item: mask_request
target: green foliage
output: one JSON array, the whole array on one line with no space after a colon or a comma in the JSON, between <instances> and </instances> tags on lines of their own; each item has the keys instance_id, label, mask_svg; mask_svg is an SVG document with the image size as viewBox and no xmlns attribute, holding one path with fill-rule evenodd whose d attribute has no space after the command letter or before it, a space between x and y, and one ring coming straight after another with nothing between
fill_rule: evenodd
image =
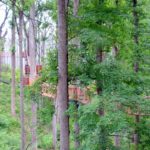
<instances>
[{"instance_id":1,"label":"green foliage","mask_svg":"<svg viewBox=\"0 0 150 150\"><path fill-rule=\"evenodd\" d=\"M23 9L25 11L29 11L32 5L36 0L27 0L24 2Z\"/></svg>"},{"instance_id":2,"label":"green foliage","mask_svg":"<svg viewBox=\"0 0 150 150\"><path fill-rule=\"evenodd\" d=\"M42 82L42 78L40 78L36 80L34 84L33 82L33 84L30 88L29 91L31 100L37 102L38 102L41 96L41 88Z\"/></svg>"},{"instance_id":3,"label":"green foliage","mask_svg":"<svg viewBox=\"0 0 150 150\"><path fill-rule=\"evenodd\" d=\"M139 136L139 150L149 150L150 136L150 121L149 116L140 116L140 123L135 123L135 117L128 115L127 110L131 109L133 114L138 112L150 114L150 102L143 97L150 95L150 80L149 76L150 68L150 49L149 26L150 22L149 13L149 0L138 1L137 7L133 8L132 1L121 0L117 2L116 0L82 0L79 5L78 16L73 16L73 1L70 1L68 15L68 67L68 80L70 84L76 84L81 87L89 86L91 102L87 105L79 104L79 108L77 109L74 103L70 102L69 110L66 113L70 115L70 127L71 133L70 137L71 149L73 149L73 143L76 136L77 136L81 144L78 150L114 150L119 149L121 150L134 149L134 143L131 144L131 138L135 131L135 129ZM38 105L38 148L43 149L52 149L52 139L49 128L55 110L52 101L49 99L41 97L41 84L44 82L50 83L56 87L58 80L58 73L57 50L50 50L45 61L43 59L44 67L42 73L42 77L31 87L25 89L25 107L26 117L30 117L30 100L36 101ZM1 115L0 126L0 149L18 149L20 136L18 134L19 127L18 120L10 117L10 114L6 113L6 108L10 107L8 96L4 95L3 91L8 89L9 94L11 89L2 84L1 98L2 98L0 110ZM48 14L55 22L57 18L57 2L53 0L51 1L38 1L38 8L37 12L42 16L43 12L48 12ZM25 14L29 15L29 10L34 0L27 0L24 5L24 10ZM119 148L114 147L114 134L119 134L121 143ZM106 57L100 62L97 61L97 53L100 49ZM80 135L75 135L74 132L74 122L79 123L80 129ZM39 22L38 25L43 30L49 26L49 22L45 19L43 23ZM133 10L137 12L139 24L135 28ZM138 73L134 73L133 65L135 62L139 62L139 69ZM134 35L138 35L139 42L135 44ZM116 56L114 55L112 49L118 48L118 52ZM6 76L3 72L2 77L10 78L10 74ZM101 94L97 94L97 89L101 89ZM100 115L100 110L104 110L104 115ZM44 37L40 40L45 41L48 37ZM11 51L14 52L15 50L12 46ZM19 94L19 89L17 89L17 97ZM19 112L19 108L17 105L17 113ZM30 142L30 136L26 138ZM19 1L17 1L17 5L20 5Z\"/></svg>"},{"instance_id":4,"label":"green foliage","mask_svg":"<svg viewBox=\"0 0 150 150\"><path fill-rule=\"evenodd\" d=\"M138 132L140 136L140 140L141 138L140 143L140 149L143 149L148 150L150 148L149 141L150 137L149 126L150 121L149 118L145 117L143 118L142 118L141 122L138 126Z\"/></svg>"},{"instance_id":5,"label":"green foliage","mask_svg":"<svg viewBox=\"0 0 150 150\"><path fill-rule=\"evenodd\" d=\"M50 125L54 111L54 107L52 101L48 100L50 99L43 98L39 95L41 95L41 88L42 78L41 78L35 82L32 87L25 87L25 92L24 90L25 97L24 101L25 109L25 118L26 138L26 144L30 143L31 139L30 130L27 130L31 128L30 127L29 121L31 118L31 100L35 100L37 102L38 106L38 147L44 149L48 149L52 148L52 138L49 132ZM19 95L20 93L19 86L15 86L17 87L16 97L16 114L17 112L16 118L11 116L9 109L6 112L6 108L10 108L11 86L6 84L0 83L0 98L1 102L0 113L0 149L2 148L5 150L7 150L11 149L18 150L20 146L20 131L21 131L20 126L20 122L19 115L20 111L19 106ZM7 81L10 77L10 68L5 68L8 69L4 72L3 70L2 79ZM18 77L18 72L16 72L17 77L17 82L18 84L19 75ZM32 96L34 95L33 99L31 99L31 94Z\"/></svg>"},{"instance_id":6,"label":"green foliage","mask_svg":"<svg viewBox=\"0 0 150 150\"><path fill-rule=\"evenodd\" d=\"M40 120L41 127L43 125L48 125L49 126L52 120L52 119L54 112L54 106L52 102L53 101L49 101L51 100L47 98L48 99L44 98L43 100L44 104L42 108L38 111L38 115Z\"/></svg>"},{"instance_id":7,"label":"green foliage","mask_svg":"<svg viewBox=\"0 0 150 150\"><path fill-rule=\"evenodd\" d=\"M5 84L0 83L0 99L1 103L0 112L0 148L6 150L12 149L17 150L19 149L20 143L19 138L20 140L20 135L18 131L20 130L20 128L19 119L15 118L12 117L9 111L6 111L6 108L10 108L10 86ZM8 79L7 76L9 76L5 71L5 75L6 79ZM18 103L16 103L17 105L18 107Z\"/></svg>"},{"instance_id":8,"label":"green foliage","mask_svg":"<svg viewBox=\"0 0 150 150\"><path fill-rule=\"evenodd\" d=\"M148 48L149 37L146 36L149 31L147 24L149 21L148 11L145 10L148 1L138 2L138 5L136 9L139 17L139 28L138 26L139 41L138 45L134 43L133 36L135 33L135 29L133 19L133 13L132 1L119 0L117 5L115 1L83 0L80 4L77 18L72 16L72 9L69 9L69 52L69 83L77 83L81 86L88 86L93 88L91 94L92 102L86 106L80 106L78 110L79 114L80 136L79 136L81 144L80 149L94 149L115 149L113 141L113 135L118 132L121 137L121 145L119 149L129 149L128 145L131 141L131 137L137 125L134 123L134 117L127 114L127 110L128 108L132 109L133 113L140 110L142 113L146 113L150 112L149 108L150 104L147 100L144 99L144 95L150 95L149 90L150 85L148 72L149 63L148 59L150 54ZM146 125L148 122L147 118L141 117L147 123L143 125L142 120L139 124L140 128L138 128L140 138L140 149L148 149L148 145L146 145L148 137L147 133L150 131L148 125ZM100 48L106 55L104 60L101 63L97 62L96 53ZM133 63L138 60L140 67L139 73L135 73L133 69ZM75 113L74 106L70 105L69 113L74 123L74 115ZM115 45L118 48L119 52L116 57L111 53ZM101 109L105 109L105 116L99 116L97 112ZM102 88L102 92L98 97L96 94L96 87ZM143 126L146 131L142 130ZM142 60L147 56L147 59ZM96 86L92 87L93 83ZM71 2L71 8L73 7Z\"/></svg>"},{"instance_id":9,"label":"green foliage","mask_svg":"<svg viewBox=\"0 0 150 150\"><path fill-rule=\"evenodd\" d=\"M47 60L46 60L44 69L42 73L42 77L43 81L48 81L46 82L51 83L55 85L57 84L58 77L57 74L57 63L58 65L57 58L57 54L56 50L52 50L54 51L50 51L48 54Z\"/></svg>"},{"instance_id":10,"label":"green foliage","mask_svg":"<svg viewBox=\"0 0 150 150\"><path fill-rule=\"evenodd\" d=\"M39 142L41 143L39 145L38 148L41 148L46 150L47 149L52 149L53 148L52 145L52 136L49 134L45 135L44 135Z\"/></svg>"},{"instance_id":11,"label":"green foliage","mask_svg":"<svg viewBox=\"0 0 150 150\"><path fill-rule=\"evenodd\" d=\"M10 51L13 53L15 53L16 50L14 45L13 47L11 47Z\"/></svg>"},{"instance_id":12,"label":"green foliage","mask_svg":"<svg viewBox=\"0 0 150 150\"><path fill-rule=\"evenodd\" d=\"M0 52L4 50L4 44L5 40L1 38L0 39Z\"/></svg>"}]
</instances>

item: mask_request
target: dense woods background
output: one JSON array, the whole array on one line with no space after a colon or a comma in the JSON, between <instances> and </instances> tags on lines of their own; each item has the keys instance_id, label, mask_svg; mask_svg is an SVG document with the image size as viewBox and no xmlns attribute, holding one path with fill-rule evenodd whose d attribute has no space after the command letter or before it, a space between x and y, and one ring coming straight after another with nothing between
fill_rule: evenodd
<instances>
[{"instance_id":1,"label":"dense woods background","mask_svg":"<svg viewBox=\"0 0 150 150\"><path fill-rule=\"evenodd\" d=\"M48 0L0 0L0 149L7 150L25 150L29 149L36 150L95 150L150 150L150 11L150 0Z\"/></svg>"}]
</instances>

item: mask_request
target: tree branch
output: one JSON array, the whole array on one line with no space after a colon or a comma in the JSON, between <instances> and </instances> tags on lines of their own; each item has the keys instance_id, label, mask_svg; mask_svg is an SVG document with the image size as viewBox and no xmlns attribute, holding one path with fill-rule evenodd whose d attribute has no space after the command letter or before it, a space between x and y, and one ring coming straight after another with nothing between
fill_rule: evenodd
<instances>
[{"instance_id":1,"label":"tree branch","mask_svg":"<svg viewBox=\"0 0 150 150\"><path fill-rule=\"evenodd\" d=\"M0 37L5 38L8 32L7 33L7 29L2 36Z\"/></svg>"},{"instance_id":2,"label":"tree branch","mask_svg":"<svg viewBox=\"0 0 150 150\"><path fill-rule=\"evenodd\" d=\"M1 31L5 23L8 16L9 10L6 6L5 12L5 16L3 21L1 25L0 26Z\"/></svg>"}]
</instances>

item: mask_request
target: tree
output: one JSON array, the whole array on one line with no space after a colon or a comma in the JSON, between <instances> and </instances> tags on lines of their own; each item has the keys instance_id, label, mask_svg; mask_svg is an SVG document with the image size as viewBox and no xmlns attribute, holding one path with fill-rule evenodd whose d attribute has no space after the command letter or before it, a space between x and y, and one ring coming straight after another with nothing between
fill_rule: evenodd
<instances>
[{"instance_id":1,"label":"tree","mask_svg":"<svg viewBox=\"0 0 150 150\"><path fill-rule=\"evenodd\" d=\"M73 11L74 16L78 16L77 15L79 4L79 0L74 0L74 4Z\"/></svg>"},{"instance_id":2,"label":"tree","mask_svg":"<svg viewBox=\"0 0 150 150\"><path fill-rule=\"evenodd\" d=\"M58 81L57 94L57 98L59 109L60 128L60 150L69 150L69 118L66 113L66 112L68 108L68 69L67 64L68 60L67 55L68 57L67 46L67 26L66 1L64 0L58 0Z\"/></svg>"},{"instance_id":3,"label":"tree","mask_svg":"<svg viewBox=\"0 0 150 150\"><path fill-rule=\"evenodd\" d=\"M4 51L4 44L5 38L7 34L7 29L3 34L3 28L6 22L8 15L9 12L6 6L4 21L3 19L2 23L0 25L0 78L1 80L2 66L2 61L1 52Z\"/></svg>"},{"instance_id":4,"label":"tree","mask_svg":"<svg viewBox=\"0 0 150 150\"><path fill-rule=\"evenodd\" d=\"M137 2L137 0L133 0L132 2L133 6L133 16L134 24L133 22L134 26L134 37L135 51L134 49L135 53L136 57L135 55L134 68L134 70L137 74L139 71L139 57L138 59L139 53L139 30L138 32L139 28L139 19L138 15L139 15L137 11L138 0ZM138 132L138 128L136 127L134 135L135 149L135 150L139 150L138 149L139 146L138 146L140 138L139 140L139 136L137 132ZM139 124L140 118L140 116L139 115L135 115L135 120L136 124Z\"/></svg>"},{"instance_id":5,"label":"tree","mask_svg":"<svg viewBox=\"0 0 150 150\"><path fill-rule=\"evenodd\" d=\"M29 28L29 59L31 71L30 72L30 76L31 80L35 80L36 74L36 26L35 17L36 13L35 2L32 2L30 9L30 13ZM32 125L31 129L32 139L32 149L37 149L37 135L36 131L37 133L36 127L37 129L37 101L36 103L32 97L31 99L31 103L32 119Z\"/></svg>"},{"instance_id":6,"label":"tree","mask_svg":"<svg viewBox=\"0 0 150 150\"><path fill-rule=\"evenodd\" d=\"M35 80L36 74L36 31L35 14L35 2L33 2L30 9L30 14L29 31L29 53L30 67L31 69L30 74L30 78L33 80ZM31 99L32 103L31 109L32 113L32 126L31 130L32 136L32 149L36 150L37 148L37 129L36 131L37 125L37 102L34 101L34 99Z\"/></svg>"},{"instance_id":7,"label":"tree","mask_svg":"<svg viewBox=\"0 0 150 150\"><path fill-rule=\"evenodd\" d=\"M23 41L23 11L22 7L23 3L21 0L21 7L19 11L19 48L20 64L20 114L21 130L21 150L25 150L25 142L26 144L25 140L26 142L25 135L25 123L24 118L25 120L24 109L24 89L23 85L24 87L23 82L23 62L22 55L23 43L22 45Z\"/></svg>"},{"instance_id":8,"label":"tree","mask_svg":"<svg viewBox=\"0 0 150 150\"><path fill-rule=\"evenodd\" d=\"M16 62L15 53L16 50L15 45L15 41L16 37L15 36L16 33L15 30L16 32L15 27L15 8L16 0L13 0L12 3L12 27L11 31L12 29L11 33L12 31L12 35L11 39L12 37L11 41L12 39L11 44L11 63L12 73L11 77L12 75L11 86L11 112L14 117L16 114L16 109L15 111L16 107L15 109L16 105L15 107L16 92L15 94L16 90L16 79L14 78L16 78L15 74L16 64L15 60Z\"/></svg>"},{"instance_id":9,"label":"tree","mask_svg":"<svg viewBox=\"0 0 150 150\"><path fill-rule=\"evenodd\" d=\"M32 140L26 149L31 145L31 149L37 149L37 147L43 149L56 149L60 146L60 150L69 150L69 143L71 143L71 150L74 142L74 149L99 150L137 149L142 150L150 149L150 131L149 126L150 118L149 99L150 92L149 87L150 83L149 74L150 54L149 19L150 13L148 12L150 2L146 0L141 1L135 0L81 0L79 6L79 0L71 0L68 6L68 0L35 1L31 0L27 0L24 4L23 13L26 17L24 21L26 25L25 32L27 36L29 49L27 48L30 55L31 74L30 79L34 79L36 74L35 69L37 56L40 64L42 55L44 56L43 67L41 74L41 78L34 83L30 88L26 87L24 90L26 100L24 101L26 108L24 112L27 117L31 118L31 131L27 129L27 137L31 135ZM11 136L8 138L9 134L14 135L18 132L11 133L12 129L20 130L20 126L16 127L14 120L18 120L13 118L12 123L3 117L4 111L0 108L0 127L3 134L8 133L7 137L5 141L1 140L0 145L4 145L4 149L8 149L17 143L13 142ZM68 85L76 84L81 89L86 89L91 101L87 104L81 104L73 99L82 99L85 95L75 87L74 94L79 93L70 100L68 98ZM50 42L49 30L51 27L51 19L58 24L58 38L55 37L58 44L58 52L55 44L53 49L47 47ZM41 83L43 88L42 92L56 92L57 86L57 100L53 101L52 99L41 97ZM22 87L22 59L20 59L20 89L20 101L22 102L23 91ZM6 94L2 93L2 106L4 110L9 103L9 98L7 103ZM60 123L60 145L57 137L59 135L56 131L57 123ZM52 117L53 114L53 129L49 130ZM20 7L20 1L16 1L16 8ZM37 109L37 101L42 99L42 101ZM20 40L20 57L21 54L22 40ZM59 107L58 120L57 122L57 106ZM24 128L29 126L28 122L25 122ZM22 31L22 21L19 19L21 29ZM2 84L2 89L9 85ZM53 134L53 143L52 145L51 134ZM45 87L50 83L50 89ZM26 143L31 139L26 137ZM1 0L9 4L8 0ZM30 114L29 108L32 112L32 117ZM55 115L53 109L55 104ZM28 97L29 92L32 94ZM32 101L32 107L31 105L30 100ZM37 144L37 136L38 138L38 145ZM21 19L21 13L19 15Z\"/></svg>"},{"instance_id":10,"label":"tree","mask_svg":"<svg viewBox=\"0 0 150 150\"><path fill-rule=\"evenodd\" d=\"M29 76L33 79L35 78L36 74L36 45L35 38L36 34L35 30L36 32L35 15L35 5L33 2L30 9L30 13L29 26L29 61L31 69L29 70L31 70L30 73L31 75Z\"/></svg>"}]
</instances>

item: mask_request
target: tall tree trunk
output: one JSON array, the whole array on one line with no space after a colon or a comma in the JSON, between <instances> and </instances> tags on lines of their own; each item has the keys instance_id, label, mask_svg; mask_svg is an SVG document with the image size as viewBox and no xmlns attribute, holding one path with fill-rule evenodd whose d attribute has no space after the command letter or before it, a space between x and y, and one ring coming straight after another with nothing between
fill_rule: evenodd
<instances>
[{"instance_id":1,"label":"tall tree trunk","mask_svg":"<svg viewBox=\"0 0 150 150\"><path fill-rule=\"evenodd\" d=\"M2 58L1 53L2 51L0 49L0 79L1 81L2 69Z\"/></svg>"},{"instance_id":2,"label":"tall tree trunk","mask_svg":"<svg viewBox=\"0 0 150 150\"><path fill-rule=\"evenodd\" d=\"M37 54L38 58L38 64L41 64L41 40L39 40L37 44L37 48L38 56ZM39 30L40 32L40 28L41 27L37 26L37 32L38 30L37 34L37 38L40 39L41 36Z\"/></svg>"},{"instance_id":3,"label":"tall tree trunk","mask_svg":"<svg viewBox=\"0 0 150 150\"><path fill-rule=\"evenodd\" d=\"M103 141L106 141L107 139L107 132L104 126L102 126L104 125L100 126L101 130L99 134L100 134L99 139L100 145L99 143L99 148L103 150L106 150L107 148L107 147L104 143L103 145ZM103 59L104 59L103 52L102 48L98 48L97 51L96 57L97 63L102 63ZM102 94L103 90L101 84L102 81L101 80L97 80L96 82L97 86L97 94L100 96ZM98 113L100 117L103 117L105 114L104 107L102 103L101 105L99 105Z\"/></svg>"},{"instance_id":4,"label":"tall tree trunk","mask_svg":"<svg viewBox=\"0 0 150 150\"><path fill-rule=\"evenodd\" d=\"M68 61L68 53L67 42L68 44L67 37L67 20L66 9L66 5L65 0L58 0L58 81L57 96L57 100L59 104L59 109L60 127L60 150L69 150L69 117L65 113L68 108L68 65L67 67Z\"/></svg>"},{"instance_id":5,"label":"tall tree trunk","mask_svg":"<svg viewBox=\"0 0 150 150\"><path fill-rule=\"evenodd\" d=\"M114 138L114 144L118 149L120 146L120 137L118 133L116 131ZM118 56L119 49L118 48L116 45L114 45L113 50L113 54L115 58ZM118 2L117 0L116 2Z\"/></svg>"},{"instance_id":6,"label":"tall tree trunk","mask_svg":"<svg viewBox=\"0 0 150 150\"><path fill-rule=\"evenodd\" d=\"M135 146L135 150L138 150L139 148L138 149L139 145L138 147L139 143L139 140L138 129L136 126L135 130L134 139ZM141 116L137 115L135 117L135 122L137 125L140 121L140 117Z\"/></svg>"},{"instance_id":7,"label":"tall tree trunk","mask_svg":"<svg viewBox=\"0 0 150 150\"><path fill-rule=\"evenodd\" d=\"M58 133L57 135L58 131L57 126L60 120L59 117L59 115L58 110L59 112L58 107L58 102L57 99L54 103L55 107L55 112L53 116L52 126L53 138L53 146L54 150L58 149L58 135L57 137Z\"/></svg>"},{"instance_id":8,"label":"tall tree trunk","mask_svg":"<svg viewBox=\"0 0 150 150\"><path fill-rule=\"evenodd\" d=\"M136 0L132 0L133 6L133 10L134 26L134 36L135 50L136 48L135 53L140 53L139 52L139 48L138 50L139 42L139 35L138 31L139 25L139 20L138 13L136 9L137 9L137 5L138 1ZM140 149L138 147L140 146L138 146L139 144L139 140L138 129L136 126L135 131L135 135L134 133L135 137L134 139L135 145L135 150L136 150ZM137 74L139 70L139 58L136 57L138 56L136 56L134 64L134 70ZM135 119L136 124L138 124L140 121L140 117L141 116L137 115L136 114ZM136 55L138 54L134 54Z\"/></svg>"},{"instance_id":9,"label":"tall tree trunk","mask_svg":"<svg viewBox=\"0 0 150 150\"><path fill-rule=\"evenodd\" d=\"M30 9L30 16L29 31L29 56L30 70L31 78L34 78L36 75L36 50L35 35L36 37L35 30L35 4L33 3Z\"/></svg>"},{"instance_id":10,"label":"tall tree trunk","mask_svg":"<svg viewBox=\"0 0 150 150\"><path fill-rule=\"evenodd\" d=\"M119 148L120 146L120 137L118 133L116 131L114 139L114 143L115 147ZM119 51L119 49L116 45L115 43L113 48L114 56L116 58L117 58ZM116 2L116 5L118 9L119 7L119 0L114 1Z\"/></svg>"},{"instance_id":11,"label":"tall tree trunk","mask_svg":"<svg viewBox=\"0 0 150 150\"><path fill-rule=\"evenodd\" d=\"M74 0L73 15L76 16L77 16L79 4L79 0Z\"/></svg>"},{"instance_id":12,"label":"tall tree trunk","mask_svg":"<svg viewBox=\"0 0 150 150\"><path fill-rule=\"evenodd\" d=\"M103 52L101 48L98 48L97 51L96 57L97 63L102 63L103 59ZM97 86L97 93L98 95L102 94L102 92L101 81L97 80L96 82ZM99 115L102 116L104 115L104 109L101 107L98 111Z\"/></svg>"},{"instance_id":13,"label":"tall tree trunk","mask_svg":"<svg viewBox=\"0 0 150 150\"><path fill-rule=\"evenodd\" d=\"M139 38L139 37L138 34L139 36L138 32L139 22L138 13L136 9L137 9L137 0L133 0L133 11L134 25L134 39L135 47L136 51L134 52L138 53ZM134 71L137 72L139 71L139 66L138 59L137 57L134 63Z\"/></svg>"},{"instance_id":14,"label":"tall tree trunk","mask_svg":"<svg viewBox=\"0 0 150 150\"><path fill-rule=\"evenodd\" d=\"M116 0L115 2L117 7L119 4L119 0Z\"/></svg>"},{"instance_id":15,"label":"tall tree trunk","mask_svg":"<svg viewBox=\"0 0 150 150\"><path fill-rule=\"evenodd\" d=\"M12 35L11 39L12 37L11 41L12 39L11 44L12 51L11 54L11 70L12 70L11 74L12 78L11 85L11 112L14 117L16 114L15 102L16 96L15 94L16 90L15 91L16 87L15 74L16 63L14 62L16 61L15 54L15 50L16 52L15 47L15 37L16 39L15 34L15 6L16 0L13 0L12 3Z\"/></svg>"},{"instance_id":16,"label":"tall tree trunk","mask_svg":"<svg viewBox=\"0 0 150 150\"><path fill-rule=\"evenodd\" d=\"M119 52L119 49L115 44L112 49L113 56L116 58L117 57Z\"/></svg>"},{"instance_id":17,"label":"tall tree trunk","mask_svg":"<svg viewBox=\"0 0 150 150\"><path fill-rule=\"evenodd\" d=\"M57 148L57 116L56 112L53 116L52 123L52 127L53 141L53 146L54 150L58 149Z\"/></svg>"},{"instance_id":18,"label":"tall tree trunk","mask_svg":"<svg viewBox=\"0 0 150 150\"><path fill-rule=\"evenodd\" d=\"M120 138L118 134L116 132L115 136L114 141L115 139L114 144L115 142L115 147L119 148L120 146Z\"/></svg>"},{"instance_id":19,"label":"tall tree trunk","mask_svg":"<svg viewBox=\"0 0 150 150\"><path fill-rule=\"evenodd\" d=\"M32 132L31 130L32 134L32 150L37 150L37 132L36 134L37 128L37 103L33 101L32 102L32 130L31 128Z\"/></svg>"},{"instance_id":20,"label":"tall tree trunk","mask_svg":"<svg viewBox=\"0 0 150 150\"><path fill-rule=\"evenodd\" d=\"M20 114L21 130L21 150L25 150L25 134L24 119L24 94L23 79L23 65L22 52L23 44L22 46L23 36L23 32L22 34L23 26L23 11L20 11L19 14L19 45L20 61Z\"/></svg>"},{"instance_id":21,"label":"tall tree trunk","mask_svg":"<svg viewBox=\"0 0 150 150\"><path fill-rule=\"evenodd\" d=\"M74 115L75 121L74 125L75 139L75 150L78 150L80 145L79 136L79 132L80 130L78 120L78 104L76 100L75 103L75 117Z\"/></svg>"},{"instance_id":22,"label":"tall tree trunk","mask_svg":"<svg viewBox=\"0 0 150 150\"><path fill-rule=\"evenodd\" d=\"M29 54L30 52L29 58L31 71L30 72L30 78L34 80L36 75L36 43L35 39L36 35L36 31L35 27L36 29L35 16L35 3L33 3L30 9L30 15L29 32ZM37 150L37 135L36 131L37 125L37 103L33 101L32 102L32 109L31 107L32 115L32 130L31 128L32 136L32 148L33 150Z\"/></svg>"},{"instance_id":23,"label":"tall tree trunk","mask_svg":"<svg viewBox=\"0 0 150 150\"><path fill-rule=\"evenodd\" d=\"M102 63L103 59L103 52L101 48L98 48L96 53L96 57L97 63ZM100 81L97 81L97 93L99 96L102 92L102 89L100 85Z\"/></svg>"},{"instance_id":24,"label":"tall tree trunk","mask_svg":"<svg viewBox=\"0 0 150 150\"><path fill-rule=\"evenodd\" d=\"M2 70L2 62L3 64L2 58L3 46L1 46L3 44L3 40L0 34L0 80L1 80ZM0 30L1 30L1 29L0 28Z\"/></svg>"},{"instance_id":25,"label":"tall tree trunk","mask_svg":"<svg viewBox=\"0 0 150 150\"><path fill-rule=\"evenodd\" d=\"M45 54L45 41L46 40L42 41L42 49L41 47L42 53L42 58L44 58Z\"/></svg>"}]
</instances>

